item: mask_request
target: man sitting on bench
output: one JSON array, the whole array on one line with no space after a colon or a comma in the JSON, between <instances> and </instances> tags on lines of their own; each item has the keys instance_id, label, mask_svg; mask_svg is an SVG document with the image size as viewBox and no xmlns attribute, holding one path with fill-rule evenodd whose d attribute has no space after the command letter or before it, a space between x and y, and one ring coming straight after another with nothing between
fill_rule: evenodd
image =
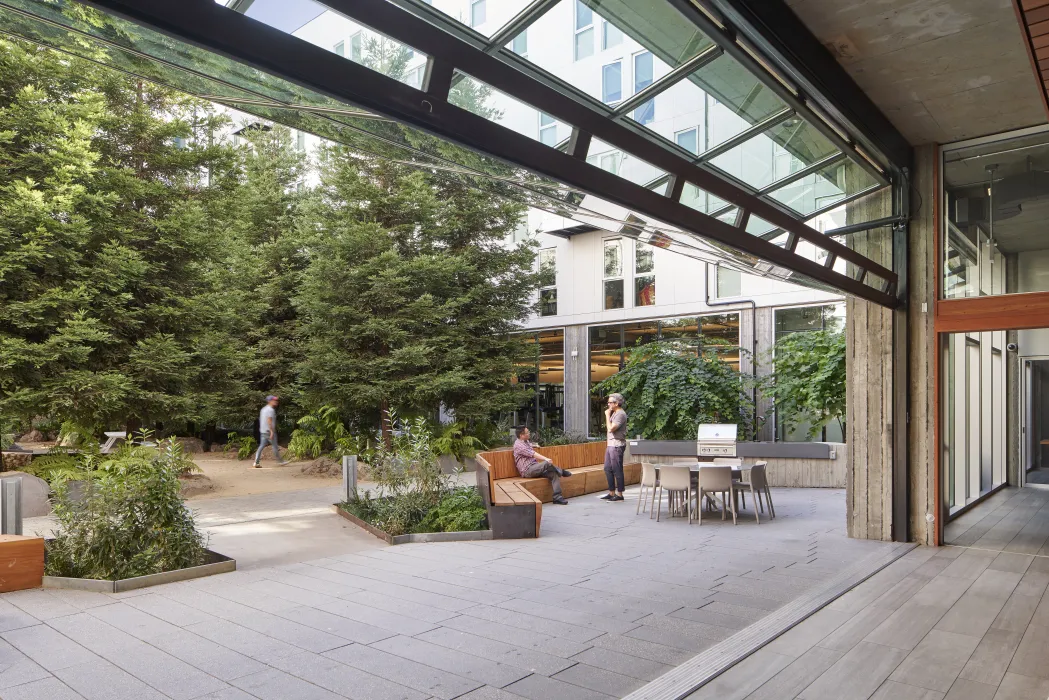
<instances>
[{"instance_id":1,"label":"man sitting on bench","mask_svg":"<svg viewBox=\"0 0 1049 700\"><path fill-rule=\"evenodd\" d=\"M553 492L552 502L556 504L567 505L568 501L563 497L560 482L560 476L571 477L571 472L561 469L553 464L550 460L534 450L535 445L529 442L530 432L527 427L522 426L515 429L516 439L513 449L515 465L520 476L528 478L544 477L550 480Z\"/></svg>"}]
</instances>

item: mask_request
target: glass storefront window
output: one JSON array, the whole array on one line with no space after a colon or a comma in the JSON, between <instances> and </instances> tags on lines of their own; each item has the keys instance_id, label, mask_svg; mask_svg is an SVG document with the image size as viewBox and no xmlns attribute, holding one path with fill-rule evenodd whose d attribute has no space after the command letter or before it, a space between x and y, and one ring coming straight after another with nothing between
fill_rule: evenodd
<instances>
[{"instance_id":1,"label":"glass storefront window","mask_svg":"<svg viewBox=\"0 0 1049 700\"><path fill-rule=\"evenodd\" d=\"M556 261L556 248L542 249L539 254L540 298L540 316L552 316L557 315Z\"/></svg>"},{"instance_id":2,"label":"glass storefront window","mask_svg":"<svg viewBox=\"0 0 1049 700\"><path fill-rule=\"evenodd\" d=\"M618 238L605 240L603 251L603 280L604 310L624 308L623 249L623 240Z\"/></svg>"},{"instance_id":3,"label":"glass storefront window","mask_svg":"<svg viewBox=\"0 0 1049 700\"><path fill-rule=\"evenodd\" d=\"M523 405L513 416L514 425L526 425L533 429L537 427L564 430L564 332L562 328L530 334L530 342L539 343L537 364L523 367L517 376L517 382L526 386L528 397Z\"/></svg>"},{"instance_id":4,"label":"glass storefront window","mask_svg":"<svg viewBox=\"0 0 1049 700\"><path fill-rule=\"evenodd\" d=\"M1031 292L1049 291L1049 230L1044 225L1049 192L1049 130L1019 135L1009 135L944 147L942 172L944 217L941 266L942 296L947 299Z\"/></svg>"},{"instance_id":5,"label":"glass storefront window","mask_svg":"<svg viewBox=\"0 0 1049 700\"><path fill-rule=\"evenodd\" d=\"M793 333L826 330L840 332L844 330L845 310L844 304L838 304L778 309L774 312L774 325L775 341L779 341L782 337ZM775 418L775 441L794 442L808 442L808 425L801 425L791 432L786 432L782 415L777 410ZM833 422L824 427L821 440L825 442L844 442L844 436L838 422Z\"/></svg>"},{"instance_id":6,"label":"glass storefront window","mask_svg":"<svg viewBox=\"0 0 1049 700\"><path fill-rule=\"evenodd\" d=\"M714 348L728 364L738 371L740 364L740 318L738 312L705 316L655 320L624 324L593 326L589 328L589 356L591 389L603 380L615 374L626 365L622 350L662 339L676 339L685 340L695 344L698 352ZM601 399L591 394L590 419L590 434L595 437L604 434Z\"/></svg>"}]
</instances>

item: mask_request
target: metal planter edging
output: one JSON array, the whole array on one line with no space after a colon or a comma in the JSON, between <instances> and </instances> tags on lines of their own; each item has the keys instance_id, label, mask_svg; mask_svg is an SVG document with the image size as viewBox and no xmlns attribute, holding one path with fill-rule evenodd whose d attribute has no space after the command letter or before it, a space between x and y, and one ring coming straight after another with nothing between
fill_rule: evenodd
<instances>
[{"instance_id":1,"label":"metal planter edging","mask_svg":"<svg viewBox=\"0 0 1049 700\"><path fill-rule=\"evenodd\" d=\"M332 506L333 511L342 517L357 525L376 537L383 540L392 545L418 543L493 540L493 530L428 533L419 533L393 536L346 511L336 504Z\"/></svg>"},{"instance_id":2,"label":"metal planter edging","mask_svg":"<svg viewBox=\"0 0 1049 700\"><path fill-rule=\"evenodd\" d=\"M43 588L80 590L104 593L118 593L153 586L204 577L216 574L236 571L236 560L209 550L205 550L212 561L198 566L132 578L116 580L104 580L64 577L43 576Z\"/></svg>"}]
</instances>

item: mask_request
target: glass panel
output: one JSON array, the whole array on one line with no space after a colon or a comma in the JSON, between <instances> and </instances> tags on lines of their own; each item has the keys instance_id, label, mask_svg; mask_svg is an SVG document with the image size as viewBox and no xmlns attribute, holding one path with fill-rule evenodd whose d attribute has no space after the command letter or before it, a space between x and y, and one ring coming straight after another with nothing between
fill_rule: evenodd
<instances>
[{"instance_id":1,"label":"glass panel","mask_svg":"<svg viewBox=\"0 0 1049 700\"><path fill-rule=\"evenodd\" d=\"M599 3L598 10L574 0L562 0L533 23L529 29L534 37L551 37L544 50L533 50L529 57L530 62L598 100L602 100L601 67L616 58L626 57L626 61L632 61L631 56L646 50L652 54L650 80L656 80L712 44L684 15L663 1L629 2L625 0ZM606 56L602 50L614 46L618 55ZM626 65L624 70L633 71L633 65ZM594 56L600 50L602 55Z\"/></svg>"},{"instance_id":2,"label":"glass panel","mask_svg":"<svg viewBox=\"0 0 1049 700\"><path fill-rule=\"evenodd\" d=\"M720 266L717 266L717 294L718 298L737 297L741 295L741 281L742 277L741 273L737 270Z\"/></svg>"},{"instance_id":3,"label":"glass panel","mask_svg":"<svg viewBox=\"0 0 1049 700\"><path fill-rule=\"evenodd\" d=\"M691 128L675 134L675 142L679 146L693 154L698 154L698 138L699 132L698 128Z\"/></svg>"},{"instance_id":4,"label":"glass panel","mask_svg":"<svg viewBox=\"0 0 1049 700\"><path fill-rule=\"evenodd\" d=\"M762 235L771 231L777 228L776 226L765 220L752 214L748 219L747 225L745 228L746 233L754 235Z\"/></svg>"},{"instance_id":5,"label":"glass panel","mask_svg":"<svg viewBox=\"0 0 1049 700\"><path fill-rule=\"evenodd\" d=\"M545 289L540 291L540 316L557 316L557 289Z\"/></svg>"},{"instance_id":6,"label":"glass panel","mask_svg":"<svg viewBox=\"0 0 1049 700\"><path fill-rule=\"evenodd\" d=\"M515 53L521 56L526 56L528 52L527 30L526 30L512 40L511 45L511 50Z\"/></svg>"},{"instance_id":7,"label":"glass panel","mask_svg":"<svg viewBox=\"0 0 1049 700\"><path fill-rule=\"evenodd\" d=\"M557 146L557 123L553 118L537 109L493 88L487 84L461 72L456 72L453 77L453 88L449 95L449 102L453 104L531 138L536 139L548 146Z\"/></svg>"},{"instance_id":8,"label":"glass panel","mask_svg":"<svg viewBox=\"0 0 1049 700\"><path fill-rule=\"evenodd\" d=\"M710 160L711 164L756 189L762 189L837 152L837 148L818 131L806 122L795 118L754 137L730 150Z\"/></svg>"},{"instance_id":9,"label":"glass panel","mask_svg":"<svg viewBox=\"0 0 1049 700\"><path fill-rule=\"evenodd\" d=\"M667 174L664 171L631 154L625 153L598 139L592 139L587 162L602 168L638 185L645 185Z\"/></svg>"},{"instance_id":10,"label":"glass panel","mask_svg":"<svg viewBox=\"0 0 1049 700\"><path fill-rule=\"evenodd\" d=\"M636 276L634 280L635 292L635 299L634 303L636 307L654 305L656 301L656 284L654 275Z\"/></svg>"},{"instance_id":11,"label":"glass panel","mask_svg":"<svg viewBox=\"0 0 1049 700\"><path fill-rule=\"evenodd\" d=\"M654 271L654 251L653 247L645 243L639 241L636 243L635 264L635 273L649 273Z\"/></svg>"},{"instance_id":12,"label":"glass panel","mask_svg":"<svg viewBox=\"0 0 1049 700\"><path fill-rule=\"evenodd\" d=\"M695 342L698 336L698 323L696 318L682 318L678 319L665 320L660 322L660 334L663 339L672 339L689 340Z\"/></svg>"},{"instance_id":13,"label":"glass panel","mask_svg":"<svg viewBox=\"0 0 1049 700\"><path fill-rule=\"evenodd\" d=\"M604 282L604 310L624 308L624 281L620 279L618 280L608 280Z\"/></svg>"},{"instance_id":14,"label":"glass panel","mask_svg":"<svg viewBox=\"0 0 1049 700\"><path fill-rule=\"evenodd\" d=\"M1045 225L1049 186L1049 133L1043 132L944 152L943 183L944 216L941 269L943 296L953 298L1049 291L1049 229Z\"/></svg>"},{"instance_id":15,"label":"glass panel","mask_svg":"<svg viewBox=\"0 0 1049 700\"><path fill-rule=\"evenodd\" d=\"M770 196L803 215L808 215L852 195L876 187L879 183L863 169L850 161L840 161L773 191Z\"/></svg>"},{"instance_id":16,"label":"glass panel","mask_svg":"<svg viewBox=\"0 0 1049 700\"><path fill-rule=\"evenodd\" d=\"M634 78L634 93L638 93L653 82L653 57L651 52L646 51L634 56L633 74ZM640 124L647 125L655 119L655 99L650 99L634 110L632 118Z\"/></svg>"},{"instance_id":17,"label":"glass panel","mask_svg":"<svg viewBox=\"0 0 1049 700\"><path fill-rule=\"evenodd\" d=\"M623 40L623 33L614 25L606 21L602 22L603 32L603 40L602 49L604 50L619 45Z\"/></svg>"},{"instance_id":18,"label":"glass panel","mask_svg":"<svg viewBox=\"0 0 1049 700\"><path fill-rule=\"evenodd\" d=\"M506 24L530 4L530 0L434 0L427 4L463 24L471 27L485 36L491 37Z\"/></svg>"},{"instance_id":19,"label":"glass panel","mask_svg":"<svg viewBox=\"0 0 1049 700\"><path fill-rule=\"evenodd\" d=\"M621 277L623 273L623 248L621 239L604 241L604 277Z\"/></svg>"},{"instance_id":20,"label":"glass panel","mask_svg":"<svg viewBox=\"0 0 1049 700\"><path fill-rule=\"evenodd\" d=\"M703 152L716 146L761 121L785 109L786 105L770 90L754 77L734 59L723 55L678 82L657 96L659 118L651 127L658 133L663 133L663 125L694 115L690 119L694 124L708 124L699 144L699 151Z\"/></svg>"},{"instance_id":21,"label":"glass panel","mask_svg":"<svg viewBox=\"0 0 1049 700\"><path fill-rule=\"evenodd\" d=\"M555 286L556 282L556 249L551 248L541 250L539 256L540 286L545 287Z\"/></svg>"},{"instance_id":22,"label":"glass panel","mask_svg":"<svg viewBox=\"0 0 1049 700\"><path fill-rule=\"evenodd\" d=\"M710 214L725 207L728 203L721 199L690 183L686 182L682 190L680 202L705 214Z\"/></svg>"},{"instance_id":23,"label":"glass panel","mask_svg":"<svg viewBox=\"0 0 1049 700\"><path fill-rule=\"evenodd\" d=\"M602 67L602 100L606 103L613 103L622 100L622 65L620 60Z\"/></svg>"}]
</instances>

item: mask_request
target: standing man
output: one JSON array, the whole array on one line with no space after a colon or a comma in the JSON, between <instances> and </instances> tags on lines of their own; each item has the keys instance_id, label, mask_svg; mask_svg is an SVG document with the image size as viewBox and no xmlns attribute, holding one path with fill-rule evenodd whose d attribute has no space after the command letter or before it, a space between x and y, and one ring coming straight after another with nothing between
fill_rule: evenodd
<instances>
[{"instance_id":1,"label":"standing man","mask_svg":"<svg viewBox=\"0 0 1049 700\"><path fill-rule=\"evenodd\" d=\"M613 393L608 398L605 414L607 437L607 443L604 461L604 468L609 492L600 500L611 501L624 501L625 480L623 460L626 446L626 436L627 414L623 408L624 398L620 393Z\"/></svg>"},{"instance_id":2,"label":"standing man","mask_svg":"<svg viewBox=\"0 0 1049 700\"><path fill-rule=\"evenodd\" d=\"M544 477L550 480L553 492L552 502L556 504L567 505L568 501L563 497L560 482L560 476L566 477L571 476L571 472L559 468L552 464L551 460L534 451L534 445L529 442L530 432L528 428L522 426L515 429L516 439L513 449L515 464L520 476L528 478Z\"/></svg>"},{"instance_id":3,"label":"standing man","mask_svg":"<svg viewBox=\"0 0 1049 700\"><path fill-rule=\"evenodd\" d=\"M267 397L267 404L260 410L260 442L255 458L253 466L261 469L261 456L267 444L272 445L274 458L280 466L287 463L280 459L277 437L276 424L276 409L279 403L279 396L271 395Z\"/></svg>"}]
</instances>

